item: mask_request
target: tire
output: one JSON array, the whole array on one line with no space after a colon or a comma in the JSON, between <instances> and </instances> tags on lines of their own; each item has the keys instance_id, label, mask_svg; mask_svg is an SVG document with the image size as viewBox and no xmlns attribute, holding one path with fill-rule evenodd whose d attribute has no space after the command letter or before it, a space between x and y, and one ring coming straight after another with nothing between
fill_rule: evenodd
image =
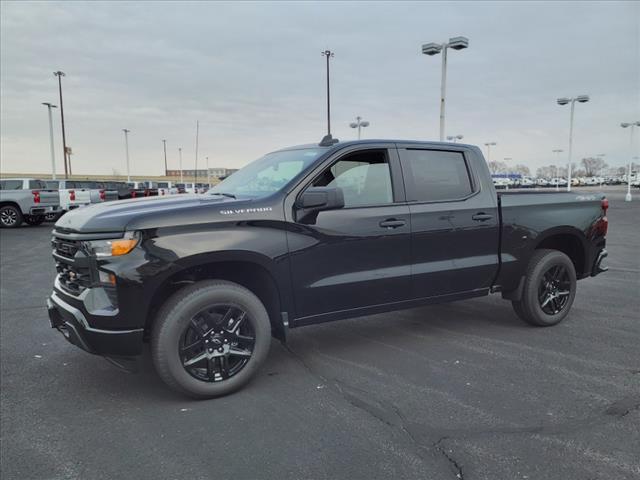
<instances>
[{"instance_id":1,"label":"tire","mask_svg":"<svg viewBox=\"0 0 640 480\"><path fill-rule=\"evenodd\" d=\"M261 301L249 290L232 282L217 280L196 282L176 292L161 308L156 318L151 337L151 350L153 363L157 372L163 381L174 390L197 399L214 398L232 393L247 384L265 360L271 344L271 326L267 312ZM236 334L243 332L241 338L245 339L253 336L254 342L251 348L233 347L233 333L227 330L227 317L229 326L232 320L237 321ZM240 370L228 376L217 372L210 378L210 370L219 369L223 373L222 357L226 357L225 364L229 369L228 374L240 364ZM205 359L188 367L183 364L207 354L218 355L215 359ZM250 357L237 357L231 350L247 352L251 350ZM197 346L198 354L193 354L190 346L185 348L185 343ZM221 313L228 307L236 313ZM186 336L191 335L192 340L187 343ZM227 349L224 354L217 354L223 349ZM189 351L188 357L183 354L185 350ZM210 348L215 343L219 348ZM241 310L245 315L239 314Z\"/></svg>"},{"instance_id":2,"label":"tire","mask_svg":"<svg viewBox=\"0 0 640 480\"><path fill-rule=\"evenodd\" d=\"M23 222L23 217L22 213L19 208L13 205L5 205L0 208L0 228L18 228Z\"/></svg>"},{"instance_id":3,"label":"tire","mask_svg":"<svg viewBox=\"0 0 640 480\"><path fill-rule=\"evenodd\" d=\"M36 226L41 225L45 220L45 215L40 215L34 216L28 215L24 217L24 221L29 225Z\"/></svg>"},{"instance_id":4,"label":"tire","mask_svg":"<svg viewBox=\"0 0 640 480\"><path fill-rule=\"evenodd\" d=\"M557 250L542 249L535 251L528 265L521 299L517 301L512 301L512 305L517 315L526 322L535 326L550 326L555 325L562 321L568 314L575 298L577 283L577 279L574 264L567 255Z\"/></svg>"},{"instance_id":5,"label":"tire","mask_svg":"<svg viewBox=\"0 0 640 480\"><path fill-rule=\"evenodd\" d=\"M48 222L56 222L62 215L62 213L60 212L56 212L54 213L49 213L45 214L45 221Z\"/></svg>"}]
</instances>

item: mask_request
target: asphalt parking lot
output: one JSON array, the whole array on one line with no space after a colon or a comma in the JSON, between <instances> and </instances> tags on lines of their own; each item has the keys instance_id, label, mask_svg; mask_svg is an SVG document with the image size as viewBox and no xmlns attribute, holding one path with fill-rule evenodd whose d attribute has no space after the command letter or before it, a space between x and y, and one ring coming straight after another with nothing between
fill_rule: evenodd
<instances>
[{"instance_id":1,"label":"asphalt parking lot","mask_svg":"<svg viewBox=\"0 0 640 480\"><path fill-rule=\"evenodd\" d=\"M561 325L544 329L529 327L516 317L509 304L496 296L291 330L287 347L274 340L267 364L247 387L231 397L194 402L166 389L147 360L138 374L122 373L103 359L82 352L49 327L45 305L55 273L49 245L50 224L0 232L1 473L2 479L165 479L255 478L518 479L640 479L640 193L636 189L634 203L624 203L622 187L606 189L610 199L607 273L580 282L572 313Z\"/></svg>"}]
</instances>

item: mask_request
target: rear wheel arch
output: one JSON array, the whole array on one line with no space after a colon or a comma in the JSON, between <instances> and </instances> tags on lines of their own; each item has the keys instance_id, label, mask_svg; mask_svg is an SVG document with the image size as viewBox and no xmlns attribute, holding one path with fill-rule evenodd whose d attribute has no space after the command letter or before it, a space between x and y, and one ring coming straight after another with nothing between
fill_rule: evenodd
<instances>
[{"instance_id":1,"label":"rear wheel arch","mask_svg":"<svg viewBox=\"0 0 640 480\"><path fill-rule=\"evenodd\" d=\"M536 250L547 249L560 251L569 257L573 264L578 278L582 278L588 274L586 239L580 231L574 229L572 230L549 231L536 243L533 254Z\"/></svg>"},{"instance_id":2,"label":"rear wheel arch","mask_svg":"<svg viewBox=\"0 0 640 480\"><path fill-rule=\"evenodd\" d=\"M284 341L286 336L286 328L282 319L282 310L281 293L273 274L265 267L259 263L247 260L216 260L189 266L176 271L162 281L154 290L147 312L144 331L149 332L158 313L167 299L176 292L186 286L205 280L223 280L233 282L246 288L260 299L268 313L273 336Z\"/></svg>"}]
</instances>

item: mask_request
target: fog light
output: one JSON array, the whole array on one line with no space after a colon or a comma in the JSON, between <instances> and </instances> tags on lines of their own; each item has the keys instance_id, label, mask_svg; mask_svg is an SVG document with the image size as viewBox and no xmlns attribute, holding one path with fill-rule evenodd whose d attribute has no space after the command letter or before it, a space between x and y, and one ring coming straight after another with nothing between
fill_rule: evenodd
<instances>
[{"instance_id":1,"label":"fog light","mask_svg":"<svg viewBox=\"0 0 640 480\"><path fill-rule=\"evenodd\" d=\"M109 272L101 271L99 271L99 279L101 283L115 286L116 282L116 278L114 274Z\"/></svg>"}]
</instances>

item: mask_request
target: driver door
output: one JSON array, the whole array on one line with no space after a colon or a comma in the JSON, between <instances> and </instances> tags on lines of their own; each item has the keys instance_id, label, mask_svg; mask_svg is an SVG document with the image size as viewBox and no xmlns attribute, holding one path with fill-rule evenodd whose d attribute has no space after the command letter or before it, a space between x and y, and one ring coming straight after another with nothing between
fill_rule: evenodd
<instances>
[{"instance_id":1,"label":"driver door","mask_svg":"<svg viewBox=\"0 0 640 480\"><path fill-rule=\"evenodd\" d=\"M294 196L311 187L337 187L343 190L345 206L339 210L320 211L312 224L296 223L296 228L287 232L296 312L294 323L298 325L367 313L386 304L408 299L410 294L410 211L404 200L404 191L396 149L379 145L365 149L359 148L340 154L321 165L312 179Z\"/></svg>"}]
</instances>

